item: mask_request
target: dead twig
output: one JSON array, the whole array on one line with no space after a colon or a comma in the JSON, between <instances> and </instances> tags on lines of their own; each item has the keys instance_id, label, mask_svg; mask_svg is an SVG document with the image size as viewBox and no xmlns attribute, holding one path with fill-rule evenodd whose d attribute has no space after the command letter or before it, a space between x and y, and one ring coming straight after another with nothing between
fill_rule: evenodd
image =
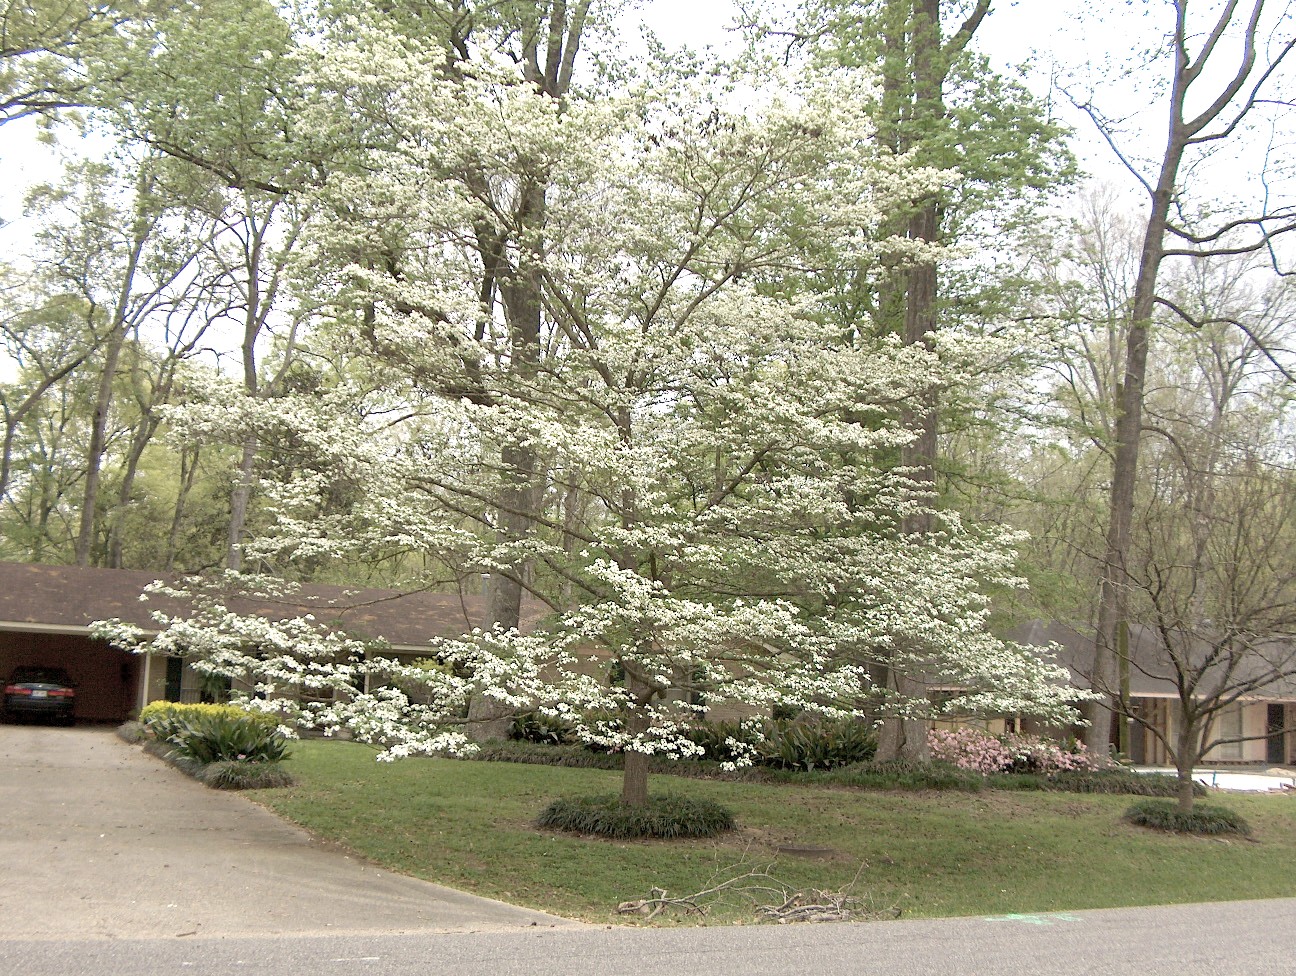
<instances>
[{"instance_id":1,"label":"dead twig","mask_svg":"<svg viewBox=\"0 0 1296 976\"><path fill-rule=\"evenodd\" d=\"M803 922L853 921L900 917L900 909L894 906L879 910L868 904L866 899L853 895L852 890L866 866L865 862L847 887L840 891L813 889L801 890L779 879L772 872L773 864L749 869L733 875L690 894L673 896L665 889L657 887L651 889L648 897L621 902L616 909L619 915L639 914L652 921L668 909L680 909L687 915L706 915L711 905L727 895L739 895L752 904L756 919L784 924Z\"/></svg>"}]
</instances>

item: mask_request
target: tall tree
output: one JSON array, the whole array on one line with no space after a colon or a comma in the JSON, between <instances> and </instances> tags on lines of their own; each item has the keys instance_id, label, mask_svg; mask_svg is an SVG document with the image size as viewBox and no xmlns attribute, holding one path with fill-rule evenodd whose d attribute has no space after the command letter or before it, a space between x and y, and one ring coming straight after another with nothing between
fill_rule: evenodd
<instances>
[{"instance_id":1,"label":"tall tree","mask_svg":"<svg viewBox=\"0 0 1296 976\"><path fill-rule=\"evenodd\" d=\"M938 258L950 244L972 245L982 233L996 238L995 247L1003 250L1022 211L1038 203L1042 189L1054 187L1068 175L1070 162L1058 129L1023 88L998 75L970 46L990 11L990 0L963 3L946 0L829 0L805 6L802 27L790 34L795 42L813 41L830 63L873 67L880 78L879 94L870 103L879 143L893 153L951 172L950 179L899 207L884 231L910 244L886 261L890 273L858 270L842 292L840 306L850 319L847 329L872 329L897 335L905 345L936 352L939 332L963 324L984 331L987 320L1004 321L1009 312L1002 300L1012 289L1004 268L982 268L979 277ZM917 435L900 449L898 462L920 492L939 493L940 390L935 386L919 401L910 403L908 424ZM923 758L926 753L926 725L919 716L886 720L879 745L883 758ZM884 666L878 676L909 701L920 691L921 676ZM917 540L935 530L934 510L921 510L909 517L905 528Z\"/></svg>"},{"instance_id":2,"label":"tall tree","mask_svg":"<svg viewBox=\"0 0 1296 976\"><path fill-rule=\"evenodd\" d=\"M209 230L184 199L170 195L156 168L157 158L140 160L130 186L123 186L105 164L79 164L71 168L65 184L33 190L30 211L40 219L38 273L76 297L104 321L101 354L96 358L97 382L82 474L83 491L74 554L77 565L89 565L100 520L100 490L121 357L132 337L148 327L152 317L174 307L182 293L195 287L193 266Z\"/></svg>"},{"instance_id":3,"label":"tall tree","mask_svg":"<svg viewBox=\"0 0 1296 976\"><path fill-rule=\"evenodd\" d=\"M1166 64L1162 105L1165 139L1157 161L1145 171L1133 147L1122 148L1120 125L1088 96L1074 91L1071 99L1087 113L1147 195L1138 273L1129 310L1115 438L1108 522L1100 588L1093 676L1096 686L1111 688L1126 614L1127 562L1133 531L1150 341L1160 273L1166 258L1267 251L1276 238L1296 228L1289 206L1271 206L1267 190L1259 186L1252 207L1240 206L1219 219L1207 219L1190 201L1199 196L1188 181L1196 164L1211 155L1280 103L1269 94L1280 82L1296 40L1286 11L1266 17L1266 0L1230 0L1214 5L1188 0L1170 0L1171 23L1165 33L1159 61ZM1087 743L1093 751L1104 752L1110 743L1111 715L1109 703L1097 702L1091 711Z\"/></svg>"},{"instance_id":4,"label":"tall tree","mask_svg":"<svg viewBox=\"0 0 1296 976\"><path fill-rule=\"evenodd\" d=\"M0 457L0 500L7 496L14 467L14 447L18 431L30 415L38 411L42 400L95 353L104 339L102 318L96 307L70 294L50 294L40 287L41 282L30 279L8 285L4 290L5 317L0 321L0 334L6 356L18 375L0 386L0 407L5 417L3 453Z\"/></svg>"},{"instance_id":5,"label":"tall tree","mask_svg":"<svg viewBox=\"0 0 1296 976\"><path fill-rule=\"evenodd\" d=\"M322 175L326 156L298 137L292 117L302 95L296 78L307 52L294 43L294 24L274 5L263 0L218 0L193 6L161 7L141 22L147 28L118 54L117 85L106 81L97 87L98 106L125 140L171 160L173 169L209 189L199 203L216 226L204 259L214 265L231 294L226 314L239 322L238 358L245 395L254 398L278 397L293 360L297 335L306 311L291 307L283 276L305 217L295 203L295 195ZM242 541L249 516L260 446L254 439L239 443L238 467L230 490L226 564L236 570L242 567ZM278 343L268 363L263 360L271 342Z\"/></svg>"},{"instance_id":6,"label":"tall tree","mask_svg":"<svg viewBox=\"0 0 1296 976\"><path fill-rule=\"evenodd\" d=\"M1197 263L1166 291L1176 310L1196 324L1167 326L1156 345L1143 417L1147 434L1127 568L1128 618L1150 636L1151 652L1129 654L1129 668L1173 687L1168 727L1129 705L1128 696L1113 696L1119 711L1160 740L1179 773L1181 810L1192 809L1194 767L1217 745L1240 742L1246 730L1225 728L1222 717L1250 697L1296 678L1296 488L1291 471L1291 397L1286 381L1273 361L1274 349L1289 342L1292 290L1286 281L1258 291L1247 282L1246 262L1234 260Z\"/></svg>"}]
</instances>

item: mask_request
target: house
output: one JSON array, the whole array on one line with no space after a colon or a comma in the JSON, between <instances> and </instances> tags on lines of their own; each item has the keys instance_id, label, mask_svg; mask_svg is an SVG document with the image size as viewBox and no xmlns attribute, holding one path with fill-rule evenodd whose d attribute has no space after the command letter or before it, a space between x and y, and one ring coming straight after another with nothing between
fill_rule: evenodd
<instances>
[{"instance_id":1,"label":"house","mask_svg":"<svg viewBox=\"0 0 1296 976\"><path fill-rule=\"evenodd\" d=\"M141 601L143 590L161 575L153 572L0 562L0 681L22 665L60 666L78 683L76 717L87 721L122 722L151 700L200 701L202 680L181 658L128 653L90 636L94 621L117 618L153 633L158 629L150 614L158 609L173 613L182 609L174 599L158 596ZM429 641L437 637L457 637L484 623L486 607L484 597L457 593L448 594L306 584L288 603L271 599L230 601L232 609L280 620L307 612L358 639L385 638L393 656L416 658L427 655Z\"/></svg>"},{"instance_id":2,"label":"house","mask_svg":"<svg viewBox=\"0 0 1296 976\"><path fill-rule=\"evenodd\" d=\"M1232 678L1234 685L1253 677L1258 685L1220 713L1213 735L1236 740L1216 746L1202 759L1205 764L1252 763L1275 765L1296 764L1296 650L1284 642L1274 641L1267 662L1255 662L1259 668L1249 675L1240 669ZM1152 629L1131 624L1129 694L1133 713L1172 739L1175 728L1175 705L1178 693L1169 664ZM1062 623L1037 621L1013 630L1008 636L1015 641L1042 646L1057 645L1059 662L1067 666L1077 687L1089 688L1094 655L1093 636ZM1170 763L1164 745L1140 722L1131 722L1130 758L1136 763L1162 766ZM1265 682L1261 676L1267 669L1288 676Z\"/></svg>"}]
</instances>

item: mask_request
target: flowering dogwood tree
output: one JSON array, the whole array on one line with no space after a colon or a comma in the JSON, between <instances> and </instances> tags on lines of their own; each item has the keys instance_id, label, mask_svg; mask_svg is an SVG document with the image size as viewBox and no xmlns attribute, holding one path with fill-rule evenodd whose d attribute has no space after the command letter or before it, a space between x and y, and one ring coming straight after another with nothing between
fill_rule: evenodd
<instances>
[{"instance_id":1,"label":"flowering dogwood tree","mask_svg":"<svg viewBox=\"0 0 1296 976\"><path fill-rule=\"evenodd\" d=\"M901 420L916 392L965 383L1003 350L950 337L930 346L842 335L801 280L813 262L916 257L915 243L878 238L887 209L950 177L873 150L855 76L753 87L736 97L692 76L664 72L615 97L552 99L511 66L480 59L471 71L444 71L443 57L388 29L357 26L351 44L320 59L312 85L368 107L356 160L322 186L298 287L333 314L311 339L311 355L339 366L340 381L267 407L213 383L206 408L171 418L182 436L228 436L231 428L254 428L261 443L283 445L284 479L262 486L275 529L247 545L250 556L269 565L410 555L464 579L492 573L527 589L545 609L538 628L497 627L430 644L426 663L404 665L305 616L275 623L233 610L223 594L187 589L192 611L163 617L162 643L196 658L200 668L249 681L268 707L384 745L383 757L471 748L461 731L470 695L565 718L586 742L625 753L625 801L646 802L648 757L697 754L684 732L707 707L728 701L758 717L777 703L837 715L911 713L931 703L879 692L869 678L880 661L966 692L948 705L1067 714L1064 672L985 633L984 582L1010 578L1012 538L938 514L939 530L909 535L905 519L932 503L893 462L912 435ZM517 369L516 331L482 287L536 289L539 354ZM543 172L545 234L528 237L515 204ZM524 481L505 455L514 447L535 456ZM483 238L502 241L495 265L482 267ZM339 127L322 98L310 125ZM112 635L128 647L141 638L118 626ZM525 532L497 531L521 516Z\"/></svg>"}]
</instances>

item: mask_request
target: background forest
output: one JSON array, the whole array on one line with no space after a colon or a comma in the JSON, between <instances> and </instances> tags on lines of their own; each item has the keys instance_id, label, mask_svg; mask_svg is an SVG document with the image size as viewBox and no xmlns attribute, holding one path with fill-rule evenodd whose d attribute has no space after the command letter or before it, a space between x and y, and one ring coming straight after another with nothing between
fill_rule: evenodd
<instances>
[{"instance_id":1,"label":"background forest","mask_svg":"<svg viewBox=\"0 0 1296 976\"><path fill-rule=\"evenodd\" d=\"M1290 138L1292 15L1279 3L1135 2L1129 50L1081 53L1098 26L1077 15L1046 85L991 66L994 32L1021 33L1027 9L992 10L989 0L809 0L799 8L736 11L726 56L643 42L625 5L587 0L85 3L3 0L0 42L0 127L7 159L36 122L47 141L103 147L31 188L0 274L0 398L5 424L0 480L0 559L455 592L485 596L490 636L442 651L441 695L463 700L474 674L496 674L496 699L619 711L630 726L587 730L650 753L670 739L672 691L845 710L863 683L890 717L883 754L922 750L916 673L966 690L955 707L1063 716L1068 699L1051 664L998 637L1014 621L1057 619L1096 634L1095 689L1119 692L1118 650L1131 622L1163 634L1169 648L1207 640L1215 663L1296 631L1296 481L1293 476ZM576 668L554 685L553 664L590 645L605 647L624 674L618 700ZM1088 179L1073 152L1095 136L1117 165L1111 183ZM542 639L516 633L531 604L560 621ZM1092 710L1091 745L1105 746L1110 727L1102 700ZM443 747L435 721L406 748Z\"/></svg>"}]
</instances>

